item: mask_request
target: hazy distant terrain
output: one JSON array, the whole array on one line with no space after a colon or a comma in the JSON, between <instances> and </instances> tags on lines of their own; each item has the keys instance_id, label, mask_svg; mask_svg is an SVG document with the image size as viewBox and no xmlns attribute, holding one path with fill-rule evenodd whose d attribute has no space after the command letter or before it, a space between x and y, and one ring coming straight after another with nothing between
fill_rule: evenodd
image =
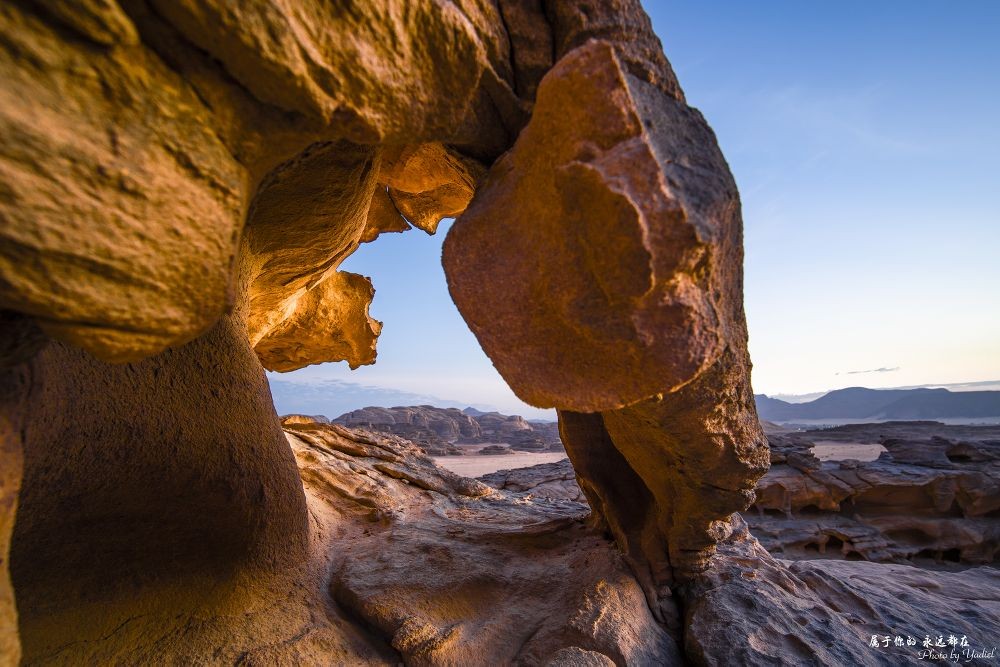
<instances>
[{"instance_id":1,"label":"hazy distant terrain","mask_svg":"<svg viewBox=\"0 0 1000 667\"><path fill-rule=\"evenodd\" d=\"M412 441L434 456L478 454L482 456L495 455L511 455L516 451L537 453L550 452L564 454L557 423L548 421L529 421L518 415L506 415L493 411L487 412L468 407L462 410L424 405L387 408L371 406L346 413L331 421L349 427L389 433ZM532 460L527 466L541 461ZM505 467L518 467L515 463Z\"/></svg>"},{"instance_id":2,"label":"hazy distant terrain","mask_svg":"<svg viewBox=\"0 0 1000 667\"><path fill-rule=\"evenodd\" d=\"M755 396L759 416L763 420L779 423L809 423L869 422L895 420L930 420L1000 422L1000 391L968 391L954 392L944 388L876 389L853 387L830 392L814 400L800 403L792 403L763 395Z\"/></svg>"}]
</instances>

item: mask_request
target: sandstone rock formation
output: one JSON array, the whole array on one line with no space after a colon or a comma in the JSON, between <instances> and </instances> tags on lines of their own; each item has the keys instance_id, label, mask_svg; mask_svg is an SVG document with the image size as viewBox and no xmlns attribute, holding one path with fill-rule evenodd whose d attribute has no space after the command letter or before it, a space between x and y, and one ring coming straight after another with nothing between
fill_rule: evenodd
<instances>
[{"instance_id":1,"label":"sandstone rock formation","mask_svg":"<svg viewBox=\"0 0 1000 667\"><path fill-rule=\"evenodd\" d=\"M426 405L391 408L368 407L346 413L334 419L334 423L392 434L408 439L426 448L432 448L441 453L462 454L463 449L449 446L455 443L472 444L506 444L512 449L527 451L562 451L557 424L552 422L530 422L518 415L503 415L497 412L483 412L473 409L439 408Z\"/></svg>"},{"instance_id":2,"label":"sandstone rock formation","mask_svg":"<svg viewBox=\"0 0 1000 667\"><path fill-rule=\"evenodd\" d=\"M132 364L109 365L78 349L54 342L45 346L30 363L17 436L24 455L24 471L9 561L17 605L19 634L26 662L109 663L129 659L155 661L158 649L151 643L162 640L165 659L172 655L189 625L199 618L212 618L187 649L209 655L231 634L234 646L249 638L227 627L223 617L235 611L253 613L274 603L276 591L286 591L309 546L307 507L295 464L273 412L266 382L241 325L226 317L212 331L189 344Z\"/></svg>"},{"instance_id":3,"label":"sandstone rock formation","mask_svg":"<svg viewBox=\"0 0 1000 667\"><path fill-rule=\"evenodd\" d=\"M756 419L749 384L745 324L740 293L741 233L736 187L704 119L685 105L670 77L642 78L618 53L613 43L589 42L562 56L539 85L533 116L511 149L490 171L466 213L454 225L446 241L443 260L454 300L487 353L518 396L535 405L559 408L562 439L599 521L606 521L637 573L654 610L669 584L705 567L715 542L726 535L729 515L750 503L754 481L767 467L766 443ZM705 499L703 481L709 478L717 492ZM523 308L521 304L545 302L545 308ZM522 202L513 212L504 202Z\"/></svg>"},{"instance_id":4,"label":"sandstone rock formation","mask_svg":"<svg viewBox=\"0 0 1000 667\"><path fill-rule=\"evenodd\" d=\"M706 121L687 104L638 0L301 2L188 0L16 0L0 6L0 318L0 649L4 663L388 663L677 664L682 635L676 595L686 595L688 627L711 622L711 606L694 607L734 571L731 558L712 555L734 530L769 459L751 395L742 298L742 226L736 187ZM373 283L337 270L358 244L413 225L430 232L446 216L457 215L442 258L454 300L504 378L529 403L558 408L562 438L593 512L585 526L580 502L534 500L443 473L405 445L296 418L290 447L271 403L263 368L285 370L336 359L370 364L380 324L367 315ZM791 664L850 634L820 614L805 617L816 646L791 648L774 658ZM695 661L724 663L689 633L683 649ZM788 576L784 565L760 562L773 581ZM750 634L737 637L746 656L760 654Z\"/></svg>"},{"instance_id":5,"label":"sandstone rock formation","mask_svg":"<svg viewBox=\"0 0 1000 667\"><path fill-rule=\"evenodd\" d=\"M810 434L771 436L772 468L759 482L754 509L745 516L754 534L769 551L791 558L807 557L811 554L885 562L905 563L915 559L946 560L970 564L994 563L1000 551L1000 441L953 442L939 437L920 439L886 439L881 443L888 450L875 461L820 462L811 452Z\"/></svg>"},{"instance_id":6,"label":"sandstone rock formation","mask_svg":"<svg viewBox=\"0 0 1000 667\"><path fill-rule=\"evenodd\" d=\"M841 664L894 665L917 661L925 637L965 635L970 639L970 650L988 651L1000 638L1000 573L990 566L949 573L910 566L809 559L793 562L778 560L750 536L743 521L736 519L734 533L720 544L720 551L707 571L696 576L678 589L685 613L684 645L688 659L697 664ZM485 475L478 479L494 487L534 498L565 498L586 502L575 483L565 478L573 472L566 461ZM912 640L916 645L882 645L885 637ZM880 639L877 650L869 645L874 634ZM830 526L830 519L819 519L820 526ZM970 664L990 664L970 659Z\"/></svg>"},{"instance_id":7,"label":"sandstone rock formation","mask_svg":"<svg viewBox=\"0 0 1000 667\"><path fill-rule=\"evenodd\" d=\"M680 658L675 638L654 619L628 567L604 538L586 525L587 508L576 502L539 499L531 503L437 467L410 442L391 436L350 430L337 425L285 424L299 463L314 524L322 531L339 533L336 544L329 544L333 573L329 586L333 597L344 609L381 633L408 664L547 664L569 651L585 651L612 664L679 664Z\"/></svg>"},{"instance_id":8,"label":"sandstone rock formation","mask_svg":"<svg viewBox=\"0 0 1000 667\"><path fill-rule=\"evenodd\" d=\"M574 469L568 459L552 463L546 463L508 470L501 470L481 476L477 479L494 488L518 492L528 492L534 497L571 500L585 504L586 498L579 486Z\"/></svg>"},{"instance_id":9,"label":"sandstone rock formation","mask_svg":"<svg viewBox=\"0 0 1000 667\"><path fill-rule=\"evenodd\" d=\"M952 635L968 637L969 650L990 651L1000 640L1000 571L987 567L948 573L901 565L812 560L791 562L776 560L740 525L729 539L722 541L712 567L684 586L681 593L685 606L685 648L688 659L697 664L776 664L881 665L920 664L924 641ZM956 650L962 664L988 665L993 659L973 659L971 653L964 656ZM879 638L879 647L870 647L873 635ZM951 645L936 649L950 655ZM895 637L903 637L904 645L896 646Z\"/></svg>"},{"instance_id":10,"label":"sandstone rock formation","mask_svg":"<svg viewBox=\"0 0 1000 667\"><path fill-rule=\"evenodd\" d=\"M769 435L772 467L758 482L754 507L743 515L754 535L773 556L790 559L835 558L933 567L954 562L969 565L994 564L1000 555L1000 486L998 482L999 440L953 442L940 437L920 439L882 439L887 452L874 462L861 462L853 460L820 462L811 451L815 439L825 440L845 433L854 439L884 431L921 435L937 432L979 435L994 433L998 428L899 423L887 426L841 427L833 432L829 430ZM541 497L572 499L586 503L569 460L498 472L478 478L491 486Z\"/></svg>"}]
</instances>

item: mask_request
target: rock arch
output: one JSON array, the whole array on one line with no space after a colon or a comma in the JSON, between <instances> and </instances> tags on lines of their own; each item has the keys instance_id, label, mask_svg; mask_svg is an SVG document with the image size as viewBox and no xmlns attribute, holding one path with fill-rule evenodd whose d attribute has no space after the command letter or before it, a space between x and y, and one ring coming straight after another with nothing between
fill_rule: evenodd
<instances>
[{"instance_id":1,"label":"rock arch","mask_svg":"<svg viewBox=\"0 0 1000 667\"><path fill-rule=\"evenodd\" d=\"M241 633L232 617L252 617L315 572L302 569L315 542L298 470L268 395L263 369L287 370L326 360L372 363L380 324L368 317L371 283L336 268L360 243L413 226L433 232L442 216L459 216L446 241L444 262L452 297L491 359L518 395L534 405L559 408L563 436L598 525L607 526L625 555L654 615L665 621L672 590L703 568L767 465L766 445L754 412L742 304L742 243L738 193L710 129L698 112L689 108L638 0L368 3L363 11L326 3L218 3L125 0L81 4L16 2L3 7L0 229L0 307L4 312L0 423L3 457L1 546L15 583L4 585L0 650L9 661L63 659L69 656L114 659L141 645L151 626L167 624L178 643L195 619L206 619L186 655L199 655ZM376 659L362 629L346 629L340 643Z\"/></svg>"}]
</instances>

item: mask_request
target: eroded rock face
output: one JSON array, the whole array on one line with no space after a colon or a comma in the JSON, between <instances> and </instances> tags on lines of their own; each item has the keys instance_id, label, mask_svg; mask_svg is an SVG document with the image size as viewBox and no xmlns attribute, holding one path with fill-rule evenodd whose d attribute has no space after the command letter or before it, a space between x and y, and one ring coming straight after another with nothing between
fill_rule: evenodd
<instances>
[{"instance_id":1,"label":"eroded rock face","mask_svg":"<svg viewBox=\"0 0 1000 667\"><path fill-rule=\"evenodd\" d=\"M409 145L390 148L385 152L380 178L394 207L408 222L430 234L435 233L439 222L446 217L453 217L464 212L475 191L476 182L484 170L477 162L443 146L440 142L418 145Z\"/></svg>"},{"instance_id":2,"label":"eroded rock face","mask_svg":"<svg viewBox=\"0 0 1000 667\"><path fill-rule=\"evenodd\" d=\"M225 317L210 333L183 347L132 364L108 365L80 350L54 342L45 347L23 369L30 381L15 416L23 421L17 435L24 454L24 474L9 558L25 660L108 663L123 659L128 645L139 651L142 636L151 657L156 637L171 645L206 604L216 607L213 616L265 604L282 572L295 568L308 547L306 504L296 469L271 404L266 381L239 323ZM203 651L213 640L206 637L199 645ZM214 380L205 382L206 368Z\"/></svg>"},{"instance_id":3,"label":"eroded rock face","mask_svg":"<svg viewBox=\"0 0 1000 667\"><path fill-rule=\"evenodd\" d=\"M1000 643L1000 574L995 568L977 568L959 572L933 572L911 566L816 560L791 562L776 560L739 523L730 538L720 543L718 555L710 568L680 589L685 608L685 647L687 656L697 664L721 665L740 664L800 665L804 663L827 664L895 665L918 661L925 637L966 636L972 649L988 650ZM895 646L895 636L915 639L915 645ZM879 638L878 648L869 646L873 635ZM882 646L882 637L890 636L890 646ZM987 660L974 661L970 664L989 664ZM951 647L936 649L950 653Z\"/></svg>"},{"instance_id":4,"label":"eroded rock face","mask_svg":"<svg viewBox=\"0 0 1000 667\"><path fill-rule=\"evenodd\" d=\"M631 572L606 538L586 526L587 507L573 501L537 499L531 502L439 468L411 443L393 436L354 431L338 425L286 424L316 520L344 530L334 560L330 590L338 603L384 635L408 664L558 664L569 655L583 650L595 664L663 665L681 664L674 636L654 619Z\"/></svg>"},{"instance_id":5,"label":"eroded rock face","mask_svg":"<svg viewBox=\"0 0 1000 667\"><path fill-rule=\"evenodd\" d=\"M469 208L449 232L443 258L453 299L499 370L520 398L536 405L559 408L564 443L598 519L606 521L642 582L653 607L674 580L704 568L716 541L727 536L729 516L750 504L754 480L767 469L766 443L756 419L749 383L745 324L741 300L741 229L736 188L707 124L687 106L665 76L639 78L614 44L590 41L566 54L541 81L532 118L511 150L490 171ZM502 203L513 199L524 203L513 211Z\"/></svg>"},{"instance_id":6,"label":"eroded rock face","mask_svg":"<svg viewBox=\"0 0 1000 667\"><path fill-rule=\"evenodd\" d=\"M190 340L211 328L231 302L230 275L248 192L247 175L214 129L218 124L187 79L142 45L135 24L115 2L107 2L89 12L62 7L48 17L7 2L0 12L0 28L5 36L0 52L0 115L3 193L0 197L0 307L31 315L46 334L80 347L108 361L133 361Z\"/></svg>"},{"instance_id":7,"label":"eroded rock face","mask_svg":"<svg viewBox=\"0 0 1000 667\"><path fill-rule=\"evenodd\" d=\"M254 349L267 370L288 371L324 361L347 361L352 369L375 362L377 338L381 331L382 323L370 317L368 311L375 291L369 278L349 272L336 272L298 298L291 315L276 325L257 341Z\"/></svg>"},{"instance_id":8,"label":"eroded rock face","mask_svg":"<svg viewBox=\"0 0 1000 667\"><path fill-rule=\"evenodd\" d=\"M575 471L567 458L559 462L538 464L529 467L498 471L480 476L478 479L494 488L519 492L528 492L534 497L572 500L577 502L586 503L586 498L577 482Z\"/></svg>"},{"instance_id":9,"label":"eroded rock face","mask_svg":"<svg viewBox=\"0 0 1000 667\"><path fill-rule=\"evenodd\" d=\"M481 664L507 660L535 664L673 664L679 661L678 584L710 581L715 543L728 537L768 459L750 395L741 284L742 241L738 194L710 129L684 98L638 0L377 2L357 3L169 0L17 1L0 6L0 181L0 321L15 323L0 332L0 551L14 522L9 562L25 661L66 663L173 662ZM573 500L535 500L444 473L406 444L299 419L288 422L299 470L273 411L263 372L342 358L354 365L372 362L379 324L368 316L372 284L337 267L359 244L413 225L430 232L448 215L460 216L446 242L444 262L453 298L498 369L519 395L535 405L559 408L563 439L593 513ZM18 658L9 586L0 578L0 646L8 663ZM688 655L712 662L693 642Z\"/></svg>"},{"instance_id":10,"label":"eroded rock face","mask_svg":"<svg viewBox=\"0 0 1000 667\"><path fill-rule=\"evenodd\" d=\"M939 438L882 440L887 451L875 461L820 462L811 452L812 443L801 436L771 436L774 464L760 482L753 510L746 515L752 531L770 551L783 553L790 558L809 557L813 552L831 557L850 557L879 562L939 561L945 560L970 564L992 564L1000 551L1000 521L995 517L1000 508L1000 444L990 441L954 442Z\"/></svg>"},{"instance_id":11,"label":"eroded rock face","mask_svg":"<svg viewBox=\"0 0 1000 667\"><path fill-rule=\"evenodd\" d=\"M330 217L332 204L348 205L335 213L364 219L375 186L355 192L356 201L329 197L331 189L344 191L352 181L329 174L330 163L344 165L346 152L375 154L377 145L446 142L463 145L471 156L489 160L504 150L527 114L512 89L509 44L499 13L492 5L477 3L367 3L355 12L315 3L281 4L259 2L233 7L201 2L111 2L77 5L58 2L6 4L0 17L6 35L0 65L3 69L4 183L0 307L31 315L48 335L81 347L107 361L133 361L186 342L207 331L234 302L234 262L248 210L263 209L253 227L283 226L290 252L298 239L320 247L296 268L316 277L336 262L345 236L357 238L352 226ZM294 298L302 288L278 282L277 294L256 286L253 300ZM280 304L262 304L253 318L273 324ZM266 185L281 179L300 192L285 199ZM356 168L375 173L364 157L357 157ZM298 167L293 175L279 165Z\"/></svg>"},{"instance_id":12,"label":"eroded rock face","mask_svg":"<svg viewBox=\"0 0 1000 667\"><path fill-rule=\"evenodd\" d=\"M719 219L709 213L712 197L701 197L702 211L671 195L663 169L685 152L697 153L711 135L692 138L698 145L678 146L683 134L659 138L650 127L669 134L679 128L700 129L683 116L691 113L683 104L625 73L610 44L593 41L564 57L541 83L533 116L512 150L492 168L471 206L449 232L443 258L453 298L485 350L518 395L530 404L589 412L620 407L685 384L719 356L721 349L717 312L709 288L708 256ZM717 162L707 168L714 174L729 176L716 150ZM670 339L686 341L682 346L665 344ZM513 210L502 202L519 201Z\"/></svg>"},{"instance_id":13,"label":"eroded rock face","mask_svg":"<svg viewBox=\"0 0 1000 667\"><path fill-rule=\"evenodd\" d=\"M996 442L953 443L939 438L922 441L885 440L889 452L874 462L845 461L821 462L810 453L813 443L797 435L768 436L772 451L772 467L758 482L754 504L743 516L752 532L772 556L789 559L843 559L887 563L912 564L922 567L993 564L997 559L1000 522L995 516L1000 495L996 480ZM482 475L479 479L494 487L545 497L573 499L586 502L569 459L561 461Z\"/></svg>"},{"instance_id":14,"label":"eroded rock face","mask_svg":"<svg viewBox=\"0 0 1000 667\"><path fill-rule=\"evenodd\" d=\"M268 336L282 337L282 332L273 332L278 328L304 328L288 321L307 317L322 302L336 301L339 284L324 285L344 259L357 248L368 217L368 206L375 188L379 162L379 150L342 141L315 144L294 159L279 166L261 184L248 221L241 258L242 280L246 285L248 335L252 346L256 347ZM266 341L258 353L266 367L276 370L289 362L279 356L273 360ZM317 361L329 360L318 355Z\"/></svg>"}]
</instances>

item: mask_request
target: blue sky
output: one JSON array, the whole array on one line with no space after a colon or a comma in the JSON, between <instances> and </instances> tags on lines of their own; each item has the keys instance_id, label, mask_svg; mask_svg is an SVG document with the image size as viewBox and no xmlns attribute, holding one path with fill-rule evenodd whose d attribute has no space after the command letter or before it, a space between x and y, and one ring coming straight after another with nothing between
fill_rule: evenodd
<instances>
[{"instance_id":1,"label":"blue sky","mask_svg":"<svg viewBox=\"0 0 1000 667\"><path fill-rule=\"evenodd\" d=\"M646 2L646 7L691 104L701 110L715 130L738 183L743 201L746 254L746 304L757 393L803 393L855 385L881 387L1000 379L1000 38L1000 2L933 2L928 0L864 2L691 2ZM383 236L348 259L341 268L372 276L377 289L372 314L385 322L377 365L351 372L345 364L326 364L271 378L286 381L330 381L330 392L342 391L337 406L351 404L352 386L365 388L358 398L374 404L381 389L387 405L412 394L540 416L517 400L496 373L449 300L440 261L440 246L449 225L443 223L436 237L417 231Z\"/></svg>"}]
</instances>

